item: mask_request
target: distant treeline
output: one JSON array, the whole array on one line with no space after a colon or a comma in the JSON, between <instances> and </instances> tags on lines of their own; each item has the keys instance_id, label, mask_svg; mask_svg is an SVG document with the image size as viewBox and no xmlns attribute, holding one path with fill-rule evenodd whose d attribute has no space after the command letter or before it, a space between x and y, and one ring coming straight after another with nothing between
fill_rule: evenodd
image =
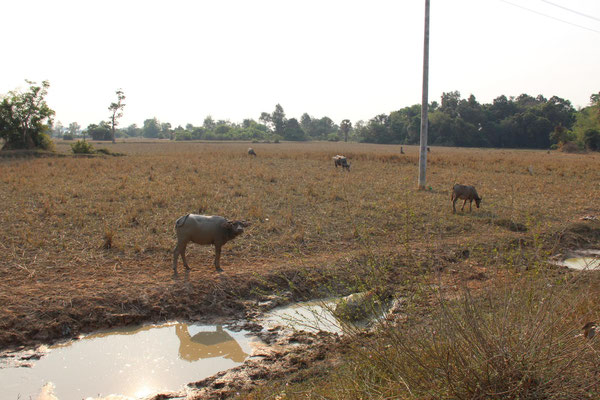
<instances>
[{"instance_id":1,"label":"distant treeline","mask_svg":"<svg viewBox=\"0 0 600 400\"><path fill-rule=\"evenodd\" d=\"M474 147L535 148L544 149L569 143L595 150L600 149L600 93L591 96L590 106L577 111L569 101L556 96L547 99L540 95L534 97L524 94L517 97L498 96L491 104L480 104L473 95L464 100L458 91L442 94L440 103L434 101L429 106L428 144L433 145ZM421 117L421 105L417 104L386 114L378 115L368 121L358 121L353 124L348 120L340 121L339 125L327 116L316 118L304 112L299 121L295 118L287 118L282 106L278 104L272 113L263 112L257 120L245 119L241 124L206 117L202 126L187 125L173 128L170 123L162 123L156 118L145 120L143 126L132 125L117 131L117 137L134 137L161 138L175 140L251 140L261 141L348 140L371 143L390 144L419 144ZM110 140L110 128L107 122L87 126L83 133L94 140Z\"/></svg>"},{"instance_id":2,"label":"distant treeline","mask_svg":"<svg viewBox=\"0 0 600 400\"><path fill-rule=\"evenodd\" d=\"M503 96L498 97L490 104L480 104L473 95L466 99L461 99L460 92L443 93L440 104L433 102L429 107L428 144L435 145L473 147L522 148L546 148L563 143L578 141L594 149L600 148L600 98L600 94L591 96L592 106L579 110L574 109L569 101L556 96L547 99L540 95L535 98L524 93L516 98ZM360 141L376 143L419 144L421 117L421 105L413 105L391 113L379 115L365 123L357 122L354 127L354 134ZM596 131L590 133L589 128Z\"/></svg>"}]
</instances>

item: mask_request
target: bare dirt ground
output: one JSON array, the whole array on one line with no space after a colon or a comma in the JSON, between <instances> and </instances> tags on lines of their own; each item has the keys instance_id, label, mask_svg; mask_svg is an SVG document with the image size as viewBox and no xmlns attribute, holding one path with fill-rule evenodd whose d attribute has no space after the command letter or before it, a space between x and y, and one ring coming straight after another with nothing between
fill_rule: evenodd
<instances>
[{"instance_id":1,"label":"bare dirt ground","mask_svg":"<svg viewBox=\"0 0 600 400\"><path fill-rule=\"evenodd\" d=\"M0 327L0 349L11 349L71 338L100 328L179 319L202 321L217 318L231 321L256 312L256 304L273 294L292 292L291 301L349 293L372 272L372 262L386 266L387 285L400 291L406 275L426 277L436 271L450 288L462 282L477 288L492 274L502 274L508 257L518 265L518 246L539 246L542 258L570 246L598 246L599 221L580 221L583 216L600 216L600 173L600 156L593 154L576 155L533 151L432 148L428 173L429 191L416 191L417 149L405 146L406 155L399 155L399 147L335 143L280 144L251 144L259 156L250 159L246 153L247 143L209 143L131 142L105 146L126 156L80 158L68 156L67 145L58 144L65 157L0 157ZM189 245L188 258L193 270L175 275L171 267L175 219L192 211L250 220L253 225L241 236L224 247L222 259L223 273L216 273L212 266L213 248ZM455 214L451 213L450 188L456 182L475 185L483 198L482 208ZM298 371L306 360L324 360L332 339L323 339L304 359L286 355L289 369ZM335 168L330 156L343 153L353 162L350 173ZM215 379L197 385L225 391ZM490 256L497 249L512 249L501 257Z\"/></svg>"}]
</instances>

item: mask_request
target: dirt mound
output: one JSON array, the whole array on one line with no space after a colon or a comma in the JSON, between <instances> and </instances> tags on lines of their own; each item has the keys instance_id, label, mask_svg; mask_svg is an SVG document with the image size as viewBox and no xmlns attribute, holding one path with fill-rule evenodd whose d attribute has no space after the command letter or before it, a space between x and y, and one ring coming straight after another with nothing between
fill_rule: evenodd
<instances>
[{"instance_id":1,"label":"dirt mound","mask_svg":"<svg viewBox=\"0 0 600 400\"><path fill-rule=\"evenodd\" d=\"M491 221L494 225L502 227L514 232L524 232L528 231L528 229L524 224L508 219L498 219Z\"/></svg>"},{"instance_id":2,"label":"dirt mound","mask_svg":"<svg viewBox=\"0 0 600 400\"><path fill-rule=\"evenodd\" d=\"M600 243L600 221L596 220L590 220L583 222L576 222L567 226L566 228L556 233L554 238L562 245L568 247L574 247L587 246Z\"/></svg>"}]
</instances>

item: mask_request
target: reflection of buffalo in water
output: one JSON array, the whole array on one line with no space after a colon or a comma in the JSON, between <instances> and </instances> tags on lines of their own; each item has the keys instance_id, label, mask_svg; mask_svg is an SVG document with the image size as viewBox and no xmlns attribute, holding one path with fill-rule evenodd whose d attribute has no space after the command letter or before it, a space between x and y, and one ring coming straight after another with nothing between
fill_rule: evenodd
<instances>
[{"instance_id":1,"label":"reflection of buffalo in water","mask_svg":"<svg viewBox=\"0 0 600 400\"><path fill-rule=\"evenodd\" d=\"M191 337L187 324L176 324L176 334L180 342L179 351L179 355L181 359L191 362L206 358L223 357L231 360L235 362L243 362L248 355L245 353L235 339L227 332L223 330L222 326L216 326L216 331L208 332L200 332Z\"/></svg>"}]
</instances>

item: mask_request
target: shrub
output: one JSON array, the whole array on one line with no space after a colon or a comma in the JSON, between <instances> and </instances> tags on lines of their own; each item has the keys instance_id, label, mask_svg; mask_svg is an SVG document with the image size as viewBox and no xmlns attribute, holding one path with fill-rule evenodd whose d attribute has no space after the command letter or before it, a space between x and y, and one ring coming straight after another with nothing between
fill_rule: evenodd
<instances>
[{"instance_id":1,"label":"shrub","mask_svg":"<svg viewBox=\"0 0 600 400\"><path fill-rule=\"evenodd\" d=\"M317 398L376 399L474 399L478 400L507 399L517 400L564 399L593 399L599 396L598 361L598 337L591 341L581 335L581 326L599 311L594 301L597 297L598 281L589 284L586 280L546 278L535 274L521 278L511 285L491 287L487 292L472 296L467 289L452 300L445 300L433 293L425 294L440 300L424 323L396 325L381 320L375 335L355 335L343 365L324 378L307 382L309 388L285 387L285 398L293 400L305 397L293 393L314 392ZM400 308L401 312L408 312L413 306L407 298Z\"/></svg>"},{"instance_id":2,"label":"shrub","mask_svg":"<svg viewBox=\"0 0 600 400\"><path fill-rule=\"evenodd\" d=\"M578 145L574 142L566 142L560 145L560 149L562 152L571 153L576 153L580 151L580 149Z\"/></svg>"},{"instance_id":3,"label":"shrub","mask_svg":"<svg viewBox=\"0 0 600 400\"><path fill-rule=\"evenodd\" d=\"M74 140L74 138L72 134L68 133L63 135L63 140Z\"/></svg>"},{"instance_id":4,"label":"shrub","mask_svg":"<svg viewBox=\"0 0 600 400\"><path fill-rule=\"evenodd\" d=\"M175 140L178 141L188 140L192 140L192 134L188 131L176 131L175 136Z\"/></svg>"},{"instance_id":5,"label":"shrub","mask_svg":"<svg viewBox=\"0 0 600 400\"><path fill-rule=\"evenodd\" d=\"M96 150L95 149L95 153L100 154L111 155L115 154L108 149L106 148L100 148Z\"/></svg>"},{"instance_id":6,"label":"shrub","mask_svg":"<svg viewBox=\"0 0 600 400\"><path fill-rule=\"evenodd\" d=\"M599 131L595 129L589 129L585 131L584 136L584 142L587 149L595 151L599 151L600 149L600 131Z\"/></svg>"},{"instance_id":7,"label":"shrub","mask_svg":"<svg viewBox=\"0 0 600 400\"><path fill-rule=\"evenodd\" d=\"M71 144L71 148L73 153L76 154L92 154L95 152L92 144L86 141L80 140L79 140L75 143Z\"/></svg>"},{"instance_id":8,"label":"shrub","mask_svg":"<svg viewBox=\"0 0 600 400\"><path fill-rule=\"evenodd\" d=\"M334 142L338 142L340 139L339 135L336 133L329 133L327 136L327 140L330 141Z\"/></svg>"},{"instance_id":9,"label":"shrub","mask_svg":"<svg viewBox=\"0 0 600 400\"><path fill-rule=\"evenodd\" d=\"M49 135L45 133L42 133L37 136L36 141L37 147L38 147L44 150L50 151L54 151L55 150L55 146L54 142Z\"/></svg>"}]
</instances>

